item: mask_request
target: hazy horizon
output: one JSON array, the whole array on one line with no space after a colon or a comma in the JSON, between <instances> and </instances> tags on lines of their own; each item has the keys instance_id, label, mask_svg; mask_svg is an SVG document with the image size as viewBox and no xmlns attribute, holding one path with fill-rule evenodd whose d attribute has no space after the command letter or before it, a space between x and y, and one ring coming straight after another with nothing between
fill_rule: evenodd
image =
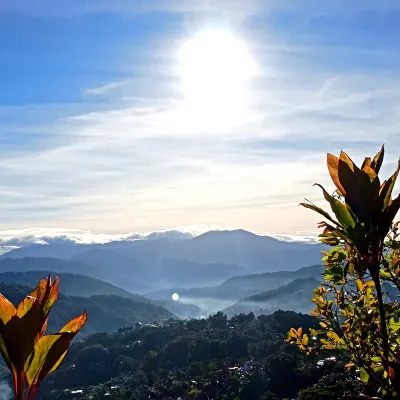
<instances>
[{"instance_id":1,"label":"hazy horizon","mask_svg":"<svg viewBox=\"0 0 400 400\"><path fill-rule=\"evenodd\" d=\"M76 229L69 230L60 228L56 229L36 228L21 230L0 231L0 254L22 247L35 244L43 245L50 244L100 244L109 243L115 241L141 240L162 238L173 239L187 239L195 237L208 232L219 231L227 231L244 230L240 228L234 229L227 229L215 226L192 226L190 227L178 226L170 229L146 232L108 233L103 233L93 232ZM313 235L305 235L298 232L295 234L277 234L269 232L262 232L260 233L248 231L257 235L266 236L285 241L295 241L312 243L316 243L318 238L318 233L316 230Z\"/></svg>"}]
</instances>

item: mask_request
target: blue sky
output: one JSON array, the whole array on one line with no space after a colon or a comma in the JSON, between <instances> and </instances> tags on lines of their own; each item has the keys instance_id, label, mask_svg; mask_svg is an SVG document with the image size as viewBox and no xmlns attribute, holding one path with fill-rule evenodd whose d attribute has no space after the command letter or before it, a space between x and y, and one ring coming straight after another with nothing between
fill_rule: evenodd
<instances>
[{"instance_id":1,"label":"blue sky","mask_svg":"<svg viewBox=\"0 0 400 400\"><path fill-rule=\"evenodd\" d=\"M292 234L309 234L315 231L316 218L296 205L305 197L318 201L320 194L311 185L316 181L329 185L325 168L325 153L347 150L356 160L376 152L383 141L387 147L386 173L393 168L400 153L398 118L400 110L400 6L397 2L364 0L326 2L309 0L295 1L184 0L48 1L0 1L0 154L2 162L0 212L2 237L31 228L74 230L99 233L145 232L182 226L215 226ZM179 67L179 55L186 43L208 31L224 31L245 46L247 55L257 71L246 83L246 97L237 90L234 96L218 97L206 83L203 102L195 110L186 108ZM225 68L235 86L235 64Z\"/></svg>"}]
</instances>

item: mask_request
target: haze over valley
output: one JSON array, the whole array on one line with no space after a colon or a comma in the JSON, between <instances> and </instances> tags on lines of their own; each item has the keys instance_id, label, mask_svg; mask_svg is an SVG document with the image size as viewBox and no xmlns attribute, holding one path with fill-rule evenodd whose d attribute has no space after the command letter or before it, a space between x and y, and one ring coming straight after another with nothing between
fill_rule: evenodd
<instances>
[{"instance_id":1,"label":"haze over valley","mask_svg":"<svg viewBox=\"0 0 400 400\"><path fill-rule=\"evenodd\" d=\"M7 252L0 256L0 280L8 285L17 284L33 285L41 276L58 274L62 277L60 291L66 295L91 297L98 295L120 296L151 304L156 304L182 318L199 318L224 309L249 296L275 289L301 278L319 278L322 245L305 241L287 241L266 235L262 236L243 230L217 230L189 238L174 234L131 240L121 240L100 244L86 244L57 241L53 243L26 245ZM273 296L268 308L279 307L279 296L274 301ZM297 307L297 311L309 311L310 305ZM309 285L298 290L305 290L304 296L310 296ZM173 294L180 296L173 301ZM267 307L260 302L259 308ZM283 309L294 308L287 305ZM160 319L166 316L160 313Z\"/></svg>"}]
</instances>

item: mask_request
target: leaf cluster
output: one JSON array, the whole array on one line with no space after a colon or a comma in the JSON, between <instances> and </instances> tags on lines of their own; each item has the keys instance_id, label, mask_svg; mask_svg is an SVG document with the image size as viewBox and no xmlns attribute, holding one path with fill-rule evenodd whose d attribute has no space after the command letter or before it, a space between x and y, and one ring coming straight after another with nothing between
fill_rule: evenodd
<instances>
[{"instance_id":1,"label":"leaf cluster","mask_svg":"<svg viewBox=\"0 0 400 400\"><path fill-rule=\"evenodd\" d=\"M358 370L361 382L374 386L375 393L384 398L394 398L400 394L400 338L399 305L396 299L400 289L400 261L398 225L394 220L400 208L400 195L392 199L392 194L400 169L400 160L396 170L389 178L381 183L378 174L383 163L384 147L372 158L366 157L360 169L343 151L338 158L328 153L327 160L328 169L336 190L331 196L320 184L325 199L329 204L333 215L309 202L300 204L318 213L326 219L318 224L324 230L319 236L321 242L333 247L330 251L323 251L324 279L320 287L314 291L313 303L317 306L311 314L318 318L321 330L311 329L308 335L300 329L291 329L288 334L287 341L295 344L303 351L309 354L326 349L338 352L348 360L347 369Z\"/></svg>"}]
</instances>

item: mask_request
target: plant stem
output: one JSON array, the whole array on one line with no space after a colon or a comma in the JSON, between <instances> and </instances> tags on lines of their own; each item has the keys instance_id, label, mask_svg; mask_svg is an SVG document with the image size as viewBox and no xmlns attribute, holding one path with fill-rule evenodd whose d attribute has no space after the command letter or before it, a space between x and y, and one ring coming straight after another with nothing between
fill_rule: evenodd
<instances>
[{"instance_id":1,"label":"plant stem","mask_svg":"<svg viewBox=\"0 0 400 400\"><path fill-rule=\"evenodd\" d=\"M377 293L379 307L379 311L381 323L382 338L383 344L383 348L385 364L385 368L389 374L388 367L389 359L389 345L388 334L385 316L384 305L381 284L379 278L375 278L374 281Z\"/></svg>"},{"instance_id":2,"label":"plant stem","mask_svg":"<svg viewBox=\"0 0 400 400\"><path fill-rule=\"evenodd\" d=\"M14 377L13 381L14 385L14 399L17 400L23 400L24 388L24 376L23 372L18 372Z\"/></svg>"}]
</instances>

